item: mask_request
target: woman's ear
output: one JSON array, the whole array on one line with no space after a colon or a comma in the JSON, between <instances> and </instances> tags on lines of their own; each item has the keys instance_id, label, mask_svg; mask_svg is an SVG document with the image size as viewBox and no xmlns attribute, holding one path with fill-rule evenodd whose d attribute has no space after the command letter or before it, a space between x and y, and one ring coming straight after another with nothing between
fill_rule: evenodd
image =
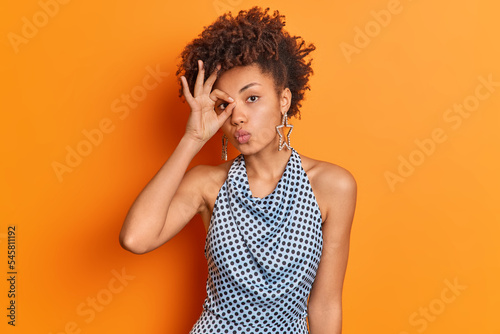
<instances>
[{"instance_id":1,"label":"woman's ear","mask_svg":"<svg viewBox=\"0 0 500 334\"><path fill-rule=\"evenodd\" d=\"M283 115L288 112L289 108L290 108L291 104L292 95L290 90L287 86L287 88L283 89L280 99L280 110L282 114Z\"/></svg>"}]
</instances>

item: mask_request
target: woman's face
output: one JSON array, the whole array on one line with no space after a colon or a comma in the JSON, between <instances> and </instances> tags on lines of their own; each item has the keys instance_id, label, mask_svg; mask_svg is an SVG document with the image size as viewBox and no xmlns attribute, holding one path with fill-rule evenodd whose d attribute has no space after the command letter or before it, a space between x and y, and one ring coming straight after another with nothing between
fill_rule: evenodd
<instances>
[{"instance_id":1,"label":"woman's face","mask_svg":"<svg viewBox=\"0 0 500 334\"><path fill-rule=\"evenodd\" d=\"M233 145L244 155L253 154L271 146L277 150L279 139L275 127L281 123L283 114L289 110L291 99L291 91L286 87L278 97L272 76L262 73L257 64L235 67L223 73L216 81L213 88L224 91L237 102L231 114L221 128ZM229 103L220 100L215 103L215 112L220 113Z\"/></svg>"}]
</instances>

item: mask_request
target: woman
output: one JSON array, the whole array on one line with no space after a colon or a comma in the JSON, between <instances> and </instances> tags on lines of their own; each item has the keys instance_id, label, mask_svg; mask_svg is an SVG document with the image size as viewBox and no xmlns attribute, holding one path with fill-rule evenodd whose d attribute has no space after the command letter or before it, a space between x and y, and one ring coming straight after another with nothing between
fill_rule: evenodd
<instances>
[{"instance_id":1,"label":"woman","mask_svg":"<svg viewBox=\"0 0 500 334\"><path fill-rule=\"evenodd\" d=\"M226 14L220 17L185 48L177 75L181 74L181 90L191 110L185 133L174 152L139 195L128 212L120 236L121 245L129 251L139 254L149 252L170 240L197 214L201 215L207 231L205 250L209 272L206 286L207 294L200 317L190 333L341 333L342 303L342 289L347 264L350 233L356 202L356 183L352 175L340 166L299 155L290 145L291 126L287 122L289 117L299 115L299 109L312 68L305 58L315 48L284 31L284 19L276 10L272 16L257 6L247 11L241 11L236 17ZM227 153L227 140L242 153L235 159L216 166L197 166L186 172L188 165L206 142L220 130L223 134L223 158Z\"/></svg>"}]
</instances>

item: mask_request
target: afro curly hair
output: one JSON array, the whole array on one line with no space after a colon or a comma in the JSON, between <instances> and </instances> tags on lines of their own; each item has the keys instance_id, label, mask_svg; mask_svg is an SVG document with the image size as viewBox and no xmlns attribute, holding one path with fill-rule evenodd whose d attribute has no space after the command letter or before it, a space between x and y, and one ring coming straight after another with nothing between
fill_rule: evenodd
<instances>
[{"instance_id":1,"label":"afro curly hair","mask_svg":"<svg viewBox=\"0 0 500 334\"><path fill-rule=\"evenodd\" d=\"M313 72L310 61L305 59L316 47L312 44L306 44L300 36L291 36L283 28L285 24L284 16L279 14L277 10L272 15L268 14L269 8L264 9L256 6L248 10L241 10L235 18L230 12L218 17L214 23L204 29L202 33L185 47L180 56L181 60L176 73L177 77L185 75L191 92L193 91L198 71L197 60L201 59L204 63L206 80L219 64L222 65L217 75L219 76L233 67L257 64L263 73L269 74L273 77L277 93L288 87L292 95L291 105L287 116L300 117L301 102L304 98L305 90L310 90L308 83L309 77ZM182 84L179 90L182 97Z\"/></svg>"}]
</instances>

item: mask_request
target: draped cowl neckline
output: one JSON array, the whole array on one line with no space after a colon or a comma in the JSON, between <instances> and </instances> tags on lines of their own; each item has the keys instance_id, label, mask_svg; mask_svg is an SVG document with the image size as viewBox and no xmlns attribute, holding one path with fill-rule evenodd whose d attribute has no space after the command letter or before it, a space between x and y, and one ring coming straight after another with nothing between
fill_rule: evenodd
<instances>
[{"instance_id":1,"label":"draped cowl neckline","mask_svg":"<svg viewBox=\"0 0 500 334\"><path fill-rule=\"evenodd\" d=\"M290 185L294 185L296 178L297 168L302 169L301 164L300 157L296 151L292 149L292 152L288 160L284 170L273 191L264 197L258 197L254 196L250 188L246 166L246 162L243 155L239 155L233 163L233 167L228 174L228 190L234 193L234 198L238 198L241 203L248 207L251 212L255 212L259 217L263 218L266 216L271 220L278 222L282 219L277 219L283 211L287 202L289 202L294 195L290 190Z\"/></svg>"}]
</instances>

